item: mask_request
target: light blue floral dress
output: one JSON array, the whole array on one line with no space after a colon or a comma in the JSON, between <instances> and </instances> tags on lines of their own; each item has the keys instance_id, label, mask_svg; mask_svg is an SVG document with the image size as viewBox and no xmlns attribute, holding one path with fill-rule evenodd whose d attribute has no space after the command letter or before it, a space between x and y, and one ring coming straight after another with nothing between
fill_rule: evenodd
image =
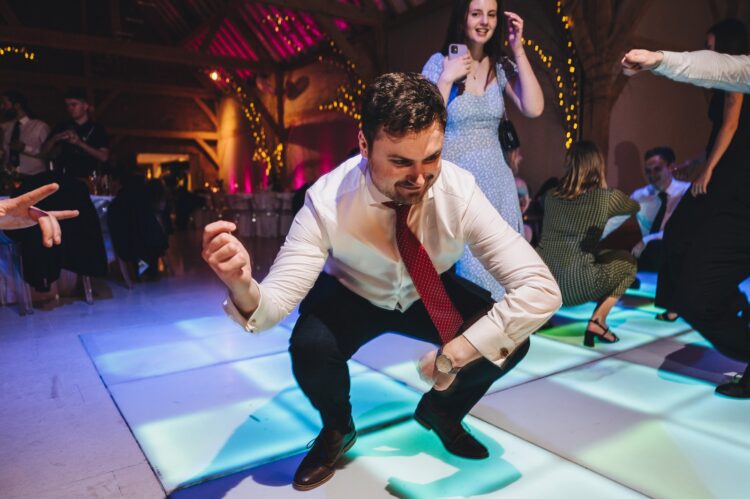
<instances>
[{"instance_id":1,"label":"light blue floral dress","mask_svg":"<svg viewBox=\"0 0 750 499\"><path fill-rule=\"evenodd\" d=\"M523 235L523 222L513 173L505 161L498 137L498 126L504 111L504 102L500 89L505 87L508 78L499 64L496 71L497 81L490 84L483 95L479 96L465 92L451 100L448 106L448 116L442 157L473 173L480 188L501 216L519 233ZM467 250L457 266L458 274L492 292L493 298L497 300L504 296L505 290L484 268L482 264ZM437 52L428 60L421 73L431 81L436 83L443 69L443 55Z\"/></svg>"}]
</instances>

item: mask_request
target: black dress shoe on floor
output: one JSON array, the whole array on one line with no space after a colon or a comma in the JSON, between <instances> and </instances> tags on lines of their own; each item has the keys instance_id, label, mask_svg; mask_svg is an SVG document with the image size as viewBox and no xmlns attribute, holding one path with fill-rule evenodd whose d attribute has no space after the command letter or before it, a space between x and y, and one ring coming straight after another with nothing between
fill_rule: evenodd
<instances>
[{"instance_id":1,"label":"black dress shoe on floor","mask_svg":"<svg viewBox=\"0 0 750 499\"><path fill-rule=\"evenodd\" d=\"M310 490L328 481L335 474L335 464L354 444L356 440L356 431L353 427L350 431L346 433L324 428L313 442L311 449L303 459L298 467L293 480L293 487L298 490Z\"/></svg>"},{"instance_id":2,"label":"black dress shoe on floor","mask_svg":"<svg viewBox=\"0 0 750 499\"><path fill-rule=\"evenodd\" d=\"M750 386L744 386L739 383L734 382L730 382L716 386L715 393L723 395L727 397L736 398L746 399L750 398Z\"/></svg>"},{"instance_id":3,"label":"black dress shoe on floor","mask_svg":"<svg viewBox=\"0 0 750 499\"><path fill-rule=\"evenodd\" d=\"M423 397L418 405L414 415L416 421L426 429L435 431L445 448L451 453L461 457L472 459L483 459L489 457L489 453L486 447L470 434L466 430L460 422L456 422L440 416L435 413L431 408L429 403Z\"/></svg>"},{"instance_id":4,"label":"black dress shoe on floor","mask_svg":"<svg viewBox=\"0 0 750 499\"><path fill-rule=\"evenodd\" d=\"M724 396L734 398L741 398L743 399L750 398L750 363L741 378L728 383L721 384L716 387L715 392Z\"/></svg>"}]
</instances>

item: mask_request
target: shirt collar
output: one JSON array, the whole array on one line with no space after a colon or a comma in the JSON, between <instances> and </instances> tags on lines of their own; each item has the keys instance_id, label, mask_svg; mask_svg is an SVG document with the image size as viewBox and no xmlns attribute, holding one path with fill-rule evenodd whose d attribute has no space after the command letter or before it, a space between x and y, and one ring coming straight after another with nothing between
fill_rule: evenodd
<instances>
[{"instance_id":1,"label":"shirt collar","mask_svg":"<svg viewBox=\"0 0 750 499\"><path fill-rule=\"evenodd\" d=\"M27 116L26 116L19 118L17 121L24 125L30 121L30 118Z\"/></svg>"},{"instance_id":2,"label":"shirt collar","mask_svg":"<svg viewBox=\"0 0 750 499\"><path fill-rule=\"evenodd\" d=\"M652 184L648 184L648 190L651 195L658 196L662 192L666 192L669 197L672 197L678 194L675 180L674 177L665 191L661 191Z\"/></svg>"}]
</instances>

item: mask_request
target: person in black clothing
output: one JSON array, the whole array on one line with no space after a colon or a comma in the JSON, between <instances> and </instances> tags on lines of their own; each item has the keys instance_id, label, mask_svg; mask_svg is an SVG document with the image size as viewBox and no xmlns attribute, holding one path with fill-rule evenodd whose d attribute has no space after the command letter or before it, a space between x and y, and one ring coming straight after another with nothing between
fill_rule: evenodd
<instances>
[{"instance_id":1,"label":"person in black clothing","mask_svg":"<svg viewBox=\"0 0 750 499\"><path fill-rule=\"evenodd\" d=\"M51 131L50 136L42 150L45 155L53 161L56 170L69 177L86 178L102 173L103 165L109 158L109 141L107 133L103 126L91 120L89 115L90 107L83 92L78 90L70 90L65 95L65 106L71 119L58 125Z\"/></svg>"},{"instance_id":2,"label":"person in black clothing","mask_svg":"<svg viewBox=\"0 0 750 499\"><path fill-rule=\"evenodd\" d=\"M750 100L739 93L715 91L709 107L709 117L713 125L707 149L708 157L707 164L692 185L690 193L686 193L664 229L664 258L657 286L656 305L678 313L722 353L737 360L750 363L750 312L738 285L750 275L750 137ZM734 19L721 22L710 29L707 38L709 48L718 52L733 54L748 54L748 33L743 23ZM736 398L750 398L750 365L738 382L718 385L717 393Z\"/></svg>"},{"instance_id":3,"label":"person in black clothing","mask_svg":"<svg viewBox=\"0 0 750 499\"><path fill-rule=\"evenodd\" d=\"M134 265L141 261L148 265L146 272L149 277L156 277L158 273L158 259L165 255L168 245L167 235L159 219L163 210L165 199L164 188L160 180L155 179L147 182L143 176L133 175L122 175L122 188L107 209L107 221L113 245L117 256L127 262Z\"/></svg>"},{"instance_id":4,"label":"person in black clothing","mask_svg":"<svg viewBox=\"0 0 750 499\"><path fill-rule=\"evenodd\" d=\"M37 174L22 184L17 194L22 194L48 183L58 182L60 190L42 201L38 207L47 210L75 209L80 213L78 217L60 222L64 242L58 247L45 250L37 240L39 236L30 229L19 230L12 237L22 242L25 280L39 291L48 291L50 284L59 277L61 267L82 276L104 277L108 269L106 251L98 214L90 198L89 189L85 181L94 172L101 169L101 164L109 158L106 133L102 127L89 120L89 106L83 93L73 90L65 93L65 103L71 120L56 127L42 147L40 155L52 159L55 167L54 171Z\"/></svg>"},{"instance_id":5,"label":"person in black clothing","mask_svg":"<svg viewBox=\"0 0 750 499\"><path fill-rule=\"evenodd\" d=\"M317 179L319 175L317 165L312 163L307 163L302 166L303 172L303 179L305 183L296 190L292 199L292 211L295 215L302 207L304 205L306 192L313 184Z\"/></svg>"}]
</instances>

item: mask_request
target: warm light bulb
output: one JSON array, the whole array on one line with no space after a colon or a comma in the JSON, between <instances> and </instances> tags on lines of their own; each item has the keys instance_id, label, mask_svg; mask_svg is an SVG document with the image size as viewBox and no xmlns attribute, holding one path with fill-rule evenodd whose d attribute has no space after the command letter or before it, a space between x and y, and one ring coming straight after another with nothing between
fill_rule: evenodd
<instances>
[{"instance_id":1,"label":"warm light bulb","mask_svg":"<svg viewBox=\"0 0 750 499\"><path fill-rule=\"evenodd\" d=\"M209 76L213 81L217 81L219 78L219 73L215 70L211 72Z\"/></svg>"}]
</instances>

